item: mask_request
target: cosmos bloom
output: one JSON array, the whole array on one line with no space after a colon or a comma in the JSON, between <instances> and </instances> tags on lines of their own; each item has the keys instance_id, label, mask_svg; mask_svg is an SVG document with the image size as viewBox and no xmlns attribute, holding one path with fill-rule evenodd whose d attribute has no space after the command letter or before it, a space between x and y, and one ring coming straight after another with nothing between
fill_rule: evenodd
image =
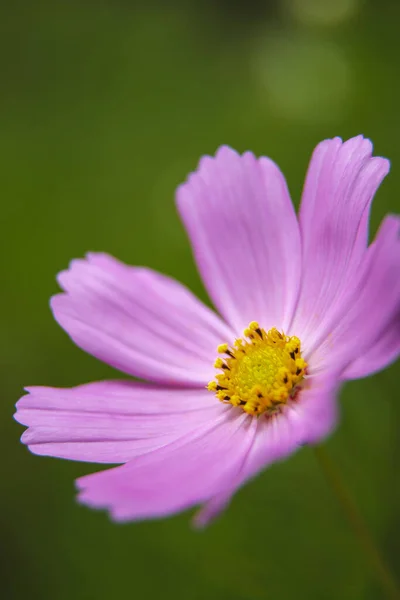
<instances>
[{"instance_id":1,"label":"cosmos bloom","mask_svg":"<svg viewBox=\"0 0 400 600\"><path fill-rule=\"evenodd\" d=\"M36 454L97 463L123 464L78 479L79 501L91 507L107 509L114 520L120 521L160 517L197 505L203 505L195 520L202 526L225 507L236 490L265 467L294 453L301 445L318 443L331 433L337 421L337 392L343 381L364 377L385 367L398 356L400 345L400 259L399 246L400 218L386 216L373 242L368 246L369 211L373 196L389 168L388 160L372 156L372 143L360 136L343 143L339 138L320 142L311 159L297 218L282 173L270 159L221 147L213 158L203 156L197 169L177 191L177 205L192 244L195 260L210 297L221 316L210 310L179 283L150 269L127 266L105 254L88 254L85 259L76 260L57 278L63 292L52 298L51 305L56 320L80 348L125 373L152 383L125 380L91 383L70 389L31 387L17 405L16 420L28 427L21 440Z\"/></svg>"}]
</instances>

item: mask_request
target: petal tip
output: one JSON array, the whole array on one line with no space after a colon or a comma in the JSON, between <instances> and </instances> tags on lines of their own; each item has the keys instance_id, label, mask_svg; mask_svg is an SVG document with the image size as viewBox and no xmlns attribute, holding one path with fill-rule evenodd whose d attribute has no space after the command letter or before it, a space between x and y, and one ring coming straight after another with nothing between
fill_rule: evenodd
<instances>
[{"instance_id":1,"label":"petal tip","mask_svg":"<svg viewBox=\"0 0 400 600\"><path fill-rule=\"evenodd\" d=\"M228 145L224 144L220 146L216 149L215 155L215 159L223 158L228 157L238 157L240 156L238 152L234 149Z\"/></svg>"},{"instance_id":2,"label":"petal tip","mask_svg":"<svg viewBox=\"0 0 400 600\"><path fill-rule=\"evenodd\" d=\"M68 293L64 292L52 296L49 301L50 309L56 322L62 327L61 319L65 316L67 316L68 310L72 305L72 301L71 297Z\"/></svg>"}]
</instances>

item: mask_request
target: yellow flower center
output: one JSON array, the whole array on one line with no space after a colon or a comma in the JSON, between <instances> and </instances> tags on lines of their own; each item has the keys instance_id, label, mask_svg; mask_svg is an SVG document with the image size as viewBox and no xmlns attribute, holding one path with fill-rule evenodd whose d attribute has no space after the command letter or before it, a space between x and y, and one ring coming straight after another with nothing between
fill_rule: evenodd
<instances>
[{"instance_id":1,"label":"yellow flower center","mask_svg":"<svg viewBox=\"0 0 400 600\"><path fill-rule=\"evenodd\" d=\"M302 380L306 374L307 364L301 356L300 339L294 336L289 337L274 328L267 332L259 326L258 322L252 322L244 332L244 338L237 339L231 348L228 344L223 344L218 347L218 353L225 355L224 358L217 358L214 366L222 371L208 384L207 389L214 392L220 401L241 407L247 414L259 416L264 413L271 415L280 411L281 407L294 397Z\"/></svg>"}]
</instances>

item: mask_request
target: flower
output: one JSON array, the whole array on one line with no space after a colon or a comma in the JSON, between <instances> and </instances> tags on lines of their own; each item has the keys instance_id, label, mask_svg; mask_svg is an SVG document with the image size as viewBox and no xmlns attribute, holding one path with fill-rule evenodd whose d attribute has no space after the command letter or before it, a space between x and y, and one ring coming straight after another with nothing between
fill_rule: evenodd
<instances>
[{"instance_id":1,"label":"flower","mask_svg":"<svg viewBox=\"0 0 400 600\"><path fill-rule=\"evenodd\" d=\"M270 159L221 147L214 157L202 157L198 168L177 191L177 206L192 243L195 260L209 294L221 317L202 304L181 284L149 269L127 266L108 255L90 253L84 260L76 260L57 277L63 292L50 300L55 318L79 347L123 372L151 383L124 380L91 383L70 389L32 387L17 403L16 420L28 427L21 439L33 453L75 460L122 465L78 479L79 501L93 508L107 509L116 521L162 517L195 505L203 505L195 520L203 526L226 506L236 490L272 462L285 458L305 444L317 444L332 432L337 420L337 392L343 381L363 377L384 368L398 356L400 345L400 218L387 215L372 244L368 246L369 211L373 196L389 168L388 160L372 156L372 143L360 135L343 143L338 137L318 144L311 159L297 219L282 172Z\"/></svg>"}]
</instances>

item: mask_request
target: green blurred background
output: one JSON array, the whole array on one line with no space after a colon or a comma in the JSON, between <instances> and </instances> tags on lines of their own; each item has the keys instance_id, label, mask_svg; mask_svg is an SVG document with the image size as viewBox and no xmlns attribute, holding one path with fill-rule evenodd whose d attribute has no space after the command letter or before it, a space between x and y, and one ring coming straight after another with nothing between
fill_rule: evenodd
<instances>
[{"instance_id":1,"label":"green blurred background","mask_svg":"<svg viewBox=\"0 0 400 600\"><path fill-rule=\"evenodd\" d=\"M52 319L47 300L56 291L55 274L88 250L107 251L128 262L150 266L180 279L207 300L193 264L187 239L174 209L173 191L204 153L212 153L220 143L269 155L281 165L297 203L310 153L318 140L336 135L348 137L362 132L374 140L376 152L392 159L392 172L377 194L372 221L373 232L386 212L399 210L400 164L399 2L356 0L282 0L278 2L213 0L101 1L16 0L0 6L0 163L2 279L0 323L1 387L0 440L2 470L0 499L1 597L10 600L28 596L31 600L174 599L378 599L384 597L316 463L312 450L304 449L285 463L274 466L238 493L228 511L205 532L192 531L188 513L162 521L123 525L112 524L106 515L75 504L73 480L97 466L34 457L18 442L22 428L12 421L13 406L27 384L69 386L116 375L112 370L76 348ZM347 385L341 396L342 418L340 427L327 444L393 570L400 570L400 524L398 367L394 366L377 376Z\"/></svg>"}]
</instances>

